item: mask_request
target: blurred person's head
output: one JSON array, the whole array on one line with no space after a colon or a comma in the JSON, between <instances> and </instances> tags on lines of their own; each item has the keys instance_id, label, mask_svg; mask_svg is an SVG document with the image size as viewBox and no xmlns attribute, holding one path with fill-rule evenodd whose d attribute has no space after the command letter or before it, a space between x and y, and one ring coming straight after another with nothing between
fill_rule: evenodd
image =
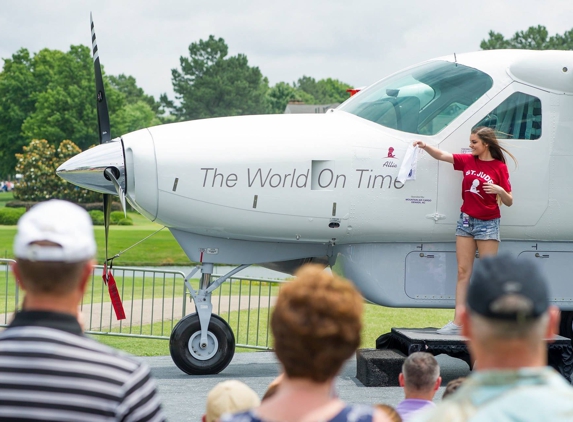
<instances>
[{"instance_id":1,"label":"blurred person's head","mask_svg":"<svg viewBox=\"0 0 573 422\"><path fill-rule=\"evenodd\" d=\"M360 334L362 326L361 318L363 307L363 300L361 296L350 282L324 270L319 265L306 265L297 272L294 279L281 288L271 320L271 325L275 343L275 352L284 369L286 376L291 379L298 378L308 379L318 383L322 383L334 378L344 363L356 350L360 343Z\"/></svg>"},{"instance_id":2,"label":"blurred person's head","mask_svg":"<svg viewBox=\"0 0 573 422\"><path fill-rule=\"evenodd\" d=\"M404 388L405 396L407 399L412 398L417 398L431 400L441 384L440 370L439 365L434 356L425 352L416 352L409 355L405 360L402 366L402 371L399 375L399 385Z\"/></svg>"},{"instance_id":3,"label":"blurred person's head","mask_svg":"<svg viewBox=\"0 0 573 422\"><path fill-rule=\"evenodd\" d=\"M466 378L464 377L460 377L453 380L449 381L442 396L442 400L450 396L462 385Z\"/></svg>"},{"instance_id":4,"label":"blurred person's head","mask_svg":"<svg viewBox=\"0 0 573 422\"><path fill-rule=\"evenodd\" d=\"M550 304L546 279L534 261L520 259L504 254L493 257L481 258L474 268L467 296L466 308L462 314L464 321L463 335L470 339L468 346L474 359L479 361L479 369L498 368L514 368L524 366L544 366L548 357L544 338L551 338L558 332L559 310Z\"/></svg>"},{"instance_id":5,"label":"blurred person's head","mask_svg":"<svg viewBox=\"0 0 573 422\"><path fill-rule=\"evenodd\" d=\"M228 380L217 384L209 393L207 397L206 408L206 412L202 419L203 422L213 422L218 421L223 414L230 413L236 413L254 408L260 406L260 400L256 393L249 387L240 381L236 380Z\"/></svg>"},{"instance_id":6,"label":"blurred person's head","mask_svg":"<svg viewBox=\"0 0 573 422\"><path fill-rule=\"evenodd\" d=\"M383 412L388 417L391 422L401 422L403 421L400 415L396 410L395 408L389 405L385 404L376 404L374 407L379 410Z\"/></svg>"},{"instance_id":7,"label":"blurred person's head","mask_svg":"<svg viewBox=\"0 0 573 422\"><path fill-rule=\"evenodd\" d=\"M26 292L26 309L34 309L40 306L60 306L62 301L80 301L92 271L96 247L91 219L88 213L80 207L67 201L51 200L34 206L20 218L14 242L14 253L16 260L13 269L19 284ZM50 300L37 300L42 298ZM73 313L78 312L74 308Z\"/></svg>"}]
</instances>

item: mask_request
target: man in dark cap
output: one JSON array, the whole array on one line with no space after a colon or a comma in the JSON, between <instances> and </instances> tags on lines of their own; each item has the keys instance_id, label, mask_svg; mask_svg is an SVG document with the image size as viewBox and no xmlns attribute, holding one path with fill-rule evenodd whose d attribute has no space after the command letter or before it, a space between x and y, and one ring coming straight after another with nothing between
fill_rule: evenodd
<instances>
[{"instance_id":1,"label":"man in dark cap","mask_svg":"<svg viewBox=\"0 0 573 422\"><path fill-rule=\"evenodd\" d=\"M467 297L466 308L462 313L463 325L462 334L468 338L468 347L477 369L451 397L419 420L426 421L533 421L573 421L573 387L560 375L547 365L547 339L551 339L558 332L559 310L549 304L547 284L535 262L515 258L508 255L482 258L474 269Z\"/></svg>"}]
</instances>

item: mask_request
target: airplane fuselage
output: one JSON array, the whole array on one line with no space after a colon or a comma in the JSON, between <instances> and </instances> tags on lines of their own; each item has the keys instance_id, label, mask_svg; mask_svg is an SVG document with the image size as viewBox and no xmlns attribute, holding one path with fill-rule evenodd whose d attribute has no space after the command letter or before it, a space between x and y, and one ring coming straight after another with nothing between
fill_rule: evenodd
<instances>
[{"instance_id":1,"label":"airplane fuselage","mask_svg":"<svg viewBox=\"0 0 573 422\"><path fill-rule=\"evenodd\" d=\"M353 97L339 108L322 115L274 115L219 118L162 125L127 134L108 148L124 156L122 175L128 202L150 219L168 227L192 261L240 264L277 262L324 256L336 270L352 278L370 301L393 306L452 306L455 283L454 230L460 211L462 173L422 152L418 159L415 181L398 182L397 177L408 146L418 139L452 153L468 153L470 129L483 124L496 127L503 137L502 144L517 158L518 166L508 161L514 204L511 208L502 207L501 234L503 247L515 254L543 251L544 246L557 253L573 253L573 225L569 223L573 208L573 194L568 177L573 163L573 52L501 51L468 53L434 60L393 75ZM69 173L71 182L94 188L74 177L88 151L65 164L59 174ZM567 309L573 301L565 284L558 300ZM105 162L83 167L85 175L116 164Z\"/></svg>"}]
</instances>

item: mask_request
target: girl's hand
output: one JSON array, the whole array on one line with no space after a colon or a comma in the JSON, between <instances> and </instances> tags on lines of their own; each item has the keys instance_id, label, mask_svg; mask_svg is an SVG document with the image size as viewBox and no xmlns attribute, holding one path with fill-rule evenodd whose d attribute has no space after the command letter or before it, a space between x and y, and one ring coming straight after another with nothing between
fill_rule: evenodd
<instances>
[{"instance_id":1,"label":"girl's hand","mask_svg":"<svg viewBox=\"0 0 573 422\"><path fill-rule=\"evenodd\" d=\"M416 147L416 146L423 149L424 148L426 147L426 143L422 141L421 141L418 140L413 142L413 146Z\"/></svg>"},{"instance_id":2,"label":"girl's hand","mask_svg":"<svg viewBox=\"0 0 573 422\"><path fill-rule=\"evenodd\" d=\"M484 190L487 194L496 194L498 195L505 191L504 189L497 185L492 183L486 183L482 185Z\"/></svg>"}]
</instances>

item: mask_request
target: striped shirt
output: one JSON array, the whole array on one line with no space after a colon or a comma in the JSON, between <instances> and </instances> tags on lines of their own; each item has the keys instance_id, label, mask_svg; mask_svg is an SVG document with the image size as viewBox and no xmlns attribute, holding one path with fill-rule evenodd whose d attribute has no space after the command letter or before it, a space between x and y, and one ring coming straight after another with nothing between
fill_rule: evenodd
<instances>
[{"instance_id":1,"label":"striped shirt","mask_svg":"<svg viewBox=\"0 0 573 422\"><path fill-rule=\"evenodd\" d=\"M129 356L84 336L75 317L67 314L35 311L18 312L10 327L0 334L0 421L78 421L165 421L159 398L148 367Z\"/></svg>"}]
</instances>

